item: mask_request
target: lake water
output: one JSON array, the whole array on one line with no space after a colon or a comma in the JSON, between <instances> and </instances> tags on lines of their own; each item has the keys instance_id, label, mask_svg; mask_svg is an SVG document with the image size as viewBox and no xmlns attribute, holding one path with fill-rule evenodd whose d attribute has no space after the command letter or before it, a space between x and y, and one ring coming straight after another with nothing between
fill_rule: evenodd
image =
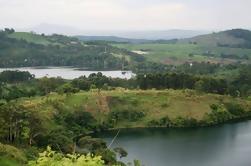
<instances>
[{"instance_id":1,"label":"lake water","mask_svg":"<svg viewBox=\"0 0 251 166\"><path fill-rule=\"evenodd\" d=\"M72 79L77 78L81 76L88 76L93 73L101 72L104 75L108 77L116 78L120 78L129 79L135 75L130 71L121 71L90 71L78 70L77 68L65 67L54 67L38 68L27 67L23 68L0 68L0 72L4 71L5 70L14 70L27 71L35 75L36 78L40 78L45 76L50 77L61 77L65 79Z\"/></svg>"},{"instance_id":2,"label":"lake water","mask_svg":"<svg viewBox=\"0 0 251 166\"><path fill-rule=\"evenodd\" d=\"M121 160L125 162L132 161L135 159L139 159L146 166L251 166L251 121L233 124L227 124L222 126L216 127L192 129L126 129L122 130L112 146L115 147L122 147L127 150L129 156ZM101 133L97 136L104 138L109 144L113 138L116 135L117 131L110 131L108 132Z\"/></svg>"}]
</instances>

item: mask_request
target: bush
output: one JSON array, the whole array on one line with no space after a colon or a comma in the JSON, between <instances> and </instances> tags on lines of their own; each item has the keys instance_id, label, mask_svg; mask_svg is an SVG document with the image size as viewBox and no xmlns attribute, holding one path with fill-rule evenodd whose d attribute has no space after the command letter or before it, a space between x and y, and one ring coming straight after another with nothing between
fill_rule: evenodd
<instances>
[{"instance_id":1,"label":"bush","mask_svg":"<svg viewBox=\"0 0 251 166\"><path fill-rule=\"evenodd\" d=\"M168 116L166 117L164 117L158 120L152 120L148 122L148 126L151 127L169 127L171 124L171 122Z\"/></svg>"},{"instance_id":2,"label":"bush","mask_svg":"<svg viewBox=\"0 0 251 166\"><path fill-rule=\"evenodd\" d=\"M63 155L63 154L52 151L50 147L48 147L46 151L42 153L39 154L39 158L35 161L29 161L28 166L104 166L104 162L101 158L101 156L94 156L89 154L87 155L77 155L79 154L69 155L71 154Z\"/></svg>"},{"instance_id":3,"label":"bush","mask_svg":"<svg viewBox=\"0 0 251 166\"><path fill-rule=\"evenodd\" d=\"M188 118L178 117L176 118L172 121L172 122L171 126L174 127L195 127L199 126L199 124L197 120L193 118Z\"/></svg>"},{"instance_id":4,"label":"bush","mask_svg":"<svg viewBox=\"0 0 251 166\"><path fill-rule=\"evenodd\" d=\"M67 93L65 94L75 93L79 92L79 89L72 86L71 84L67 83L65 84L64 84L61 86L57 88L57 92L60 94Z\"/></svg>"},{"instance_id":5,"label":"bush","mask_svg":"<svg viewBox=\"0 0 251 166\"><path fill-rule=\"evenodd\" d=\"M204 126L205 125L211 125L220 124L228 121L232 119L233 119L233 117L231 113L227 111L224 107L223 107L219 105L213 104L210 106L212 110L211 112L206 114L202 122Z\"/></svg>"},{"instance_id":6,"label":"bush","mask_svg":"<svg viewBox=\"0 0 251 166\"><path fill-rule=\"evenodd\" d=\"M95 151L99 151L101 149L106 149L107 147L105 142L101 139L97 138L93 138L89 136L85 136L87 137L83 137L78 140L78 146L83 149L84 149L88 152L95 153Z\"/></svg>"},{"instance_id":7,"label":"bush","mask_svg":"<svg viewBox=\"0 0 251 166\"><path fill-rule=\"evenodd\" d=\"M139 120L145 116L145 113L141 111L132 110L124 109L123 110L113 111L109 113L109 118L111 121L115 121L115 122L119 121L128 120L132 122L138 121Z\"/></svg>"},{"instance_id":8,"label":"bush","mask_svg":"<svg viewBox=\"0 0 251 166\"><path fill-rule=\"evenodd\" d=\"M61 151L65 153L68 153L73 151L73 142L70 133L66 131L62 128L63 129L58 129L51 131L48 135L46 139L48 141L45 143L51 145L53 149Z\"/></svg>"},{"instance_id":9,"label":"bush","mask_svg":"<svg viewBox=\"0 0 251 166\"><path fill-rule=\"evenodd\" d=\"M20 150L13 146L9 145L5 145L0 143L0 156L3 156L7 158L12 159L20 163L25 163L27 160L24 153Z\"/></svg>"},{"instance_id":10,"label":"bush","mask_svg":"<svg viewBox=\"0 0 251 166\"><path fill-rule=\"evenodd\" d=\"M93 117L91 113L81 110L77 110L74 112L72 112L67 115L66 114L65 121L64 119L67 128L71 131L72 131L76 134L82 134L86 132L87 131L94 131L97 127L97 122L95 118Z\"/></svg>"},{"instance_id":11,"label":"bush","mask_svg":"<svg viewBox=\"0 0 251 166\"><path fill-rule=\"evenodd\" d=\"M244 114L245 112L245 111L241 105L236 103L226 103L225 105L227 110L232 114L238 116L240 116Z\"/></svg>"}]
</instances>

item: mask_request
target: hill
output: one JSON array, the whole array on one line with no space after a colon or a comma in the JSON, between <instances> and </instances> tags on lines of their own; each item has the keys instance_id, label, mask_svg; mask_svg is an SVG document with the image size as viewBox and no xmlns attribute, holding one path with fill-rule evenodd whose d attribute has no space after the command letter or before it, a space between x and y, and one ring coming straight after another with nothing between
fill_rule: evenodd
<instances>
[{"instance_id":1,"label":"hill","mask_svg":"<svg viewBox=\"0 0 251 166\"><path fill-rule=\"evenodd\" d=\"M12 33L7 36L10 38L21 40L25 40L25 41L34 43L39 44L46 45L51 44L45 37L37 34L24 32L14 32L16 33Z\"/></svg>"},{"instance_id":2,"label":"hill","mask_svg":"<svg viewBox=\"0 0 251 166\"><path fill-rule=\"evenodd\" d=\"M55 34L51 35L38 34L23 32L16 32L11 30L3 31L1 33L0 50L0 67L12 67L35 66L74 66L96 70L126 69L130 69L140 62L145 62L145 59L151 62L163 63L164 64L178 65L186 63L199 62L204 62L224 64L239 63L251 63L251 32L247 30L239 29L225 31L185 39L165 40L147 40L123 38L112 36L78 36L78 38Z\"/></svg>"},{"instance_id":3,"label":"hill","mask_svg":"<svg viewBox=\"0 0 251 166\"><path fill-rule=\"evenodd\" d=\"M231 30L223 31L221 32L204 35L198 36L192 38L180 40L179 42L184 43L182 42L188 43L192 43L205 46L211 46L215 47L217 46L221 47L240 48L251 48L251 31L242 29L233 29Z\"/></svg>"},{"instance_id":4,"label":"hill","mask_svg":"<svg viewBox=\"0 0 251 166\"><path fill-rule=\"evenodd\" d=\"M167 118L173 123L174 127L178 127L179 123L177 120L193 119L198 122L201 121L205 121L205 123L211 123L210 116L213 112L214 106L218 107L221 115L222 116L216 117L221 119L224 113L229 114L233 119L239 117L227 113L228 104L230 103L239 105L244 108L244 110L249 111L251 104L249 100L238 99L226 96L211 94L201 94L191 90L149 90L145 91L139 90L122 90L106 91L98 91L82 92L70 95L63 95L52 94L44 98L39 97L28 99L24 99L20 100L24 107L30 110L34 110L38 111L43 110L41 113L48 117L47 125L54 124L52 115L58 114L62 111L68 111L73 112L78 110L90 112L96 120L104 125L107 124L111 128L129 128L140 127L157 126L161 119ZM179 127L190 127L185 125ZM49 128L55 127L54 125Z\"/></svg>"},{"instance_id":5,"label":"hill","mask_svg":"<svg viewBox=\"0 0 251 166\"><path fill-rule=\"evenodd\" d=\"M251 56L251 52L250 41L251 31L239 29L235 29L233 30L223 31L218 33L214 33L206 35L203 35L191 38L184 39L174 40L168 43L167 41L157 41L150 43L133 44L129 43L125 44L114 44L114 46L132 51L143 51L142 55L146 57L150 61L167 64L181 64L195 62L204 62L225 64L234 63L250 63Z\"/></svg>"},{"instance_id":6,"label":"hill","mask_svg":"<svg viewBox=\"0 0 251 166\"><path fill-rule=\"evenodd\" d=\"M73 151L77 153L89 152L95 155L100 154L106 162L111 160L110 154L100 153L103 149L107 150L107 146L103 140L86 136L97 132L122 128L137 128L141 127L146 128L160 127L167 128L180 128L203 127L216 125L239 120L250 119L251 115L251 104L250 100L241 98L212 94L205 94L190 90L127 90L119 88L111 91L107 91L94 89L90 91L82 91L74 94L70 93L65 94L51 93L45 96L37 96L17 99L1 105L0 110L0 126L1 132L0 139L5 144L0 144L0 161L1 165L25 165L28 160L36 160L38 153L48 145L55 149L61 149L58 151L69 154ZM57 163L62 158L57 156ZM11 125L12 130L8 130ZM115 153L113 159L116 159ZM108 160L105 156L109 156Z\"/></svg>"},{"instance_id":7,"label":"hill","mask_svg":"<svg viewBox=\"0 0 251 166\"><path fill-rule=\"evenodd\" d=\"M134 63L144 61L144 57L132 52L107 45L106 43L90 42L83 42L77 39L77 38L54 34L49 36L42 34L38 34L23 32L16 32L10 29L6 29L5 31L0 31L0 67L13 67L36 66L74 66L92 69L95 70L102 70L121 69L121 68L125 69Z\"/></svg>"}]
</instances>

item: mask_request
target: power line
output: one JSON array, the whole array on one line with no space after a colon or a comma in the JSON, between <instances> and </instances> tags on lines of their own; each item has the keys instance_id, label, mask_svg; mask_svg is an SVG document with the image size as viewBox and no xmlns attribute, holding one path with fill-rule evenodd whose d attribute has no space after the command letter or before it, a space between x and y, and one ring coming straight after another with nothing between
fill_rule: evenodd
<instances>
[{"instance_id":1,"label":"power line","mask_svg":"<svg viewBox=\"0 0 251 166\"><path fill-rule=\"evenodd\" d=\"M113 143L116 139L120 132L120 128L117 133L107 148L109 149Z\"/></svg>"}]
</instances>

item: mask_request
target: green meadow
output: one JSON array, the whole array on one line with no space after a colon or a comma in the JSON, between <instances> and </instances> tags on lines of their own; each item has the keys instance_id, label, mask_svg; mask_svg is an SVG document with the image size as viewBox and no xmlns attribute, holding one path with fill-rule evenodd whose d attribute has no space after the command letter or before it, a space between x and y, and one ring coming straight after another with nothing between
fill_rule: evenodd
<instances>
[{"instance_id":1,"label":"green meadow","mask_svg":"<svg viewBox=\"0 0 251 166\"><path fill-rule=\"evenodd\" d=\"M196 61L197 62L203 62L220 63L218 62L225 63L230 63L240 61L236 59L225 58L223 59L219 56L222 54L233 54L239 57L246 56L251 57L251 49L235 48L222 47L212 46L207 46L201 45L180 43L174 44L151 43L149 44L130 44L126 43L128 44L113 44L114 46L132 51L138 51L142 50L146 53L145 54L141 54L146 57L148 61L152 61L157 62L168 64L182 64L186 62ZM215 55L216 56L206 56L203 54L207 52L209 52Z\"/></svg>"},{"instance_id":2,"label":"green meadow","mask_svg":"<svg viewBox=\"0 0 251 166\"><path fill-rule=\"evenodd\" d=\"M8 37L18 39L20 40L24 40L28 42L33 43L45 45L51 44L51 42L49 41L43 36L31 33L21 32L14 32L16 33L9 34Z\"/></svg>"},{"instance_id":3,"label":"green meadow","mask_svg":"<svg viewBox=\"0 0 251 166\"><path fill-rule=\"evenodd\" d=\"M147 91L139 90L131 90L117 89L119 90L107 91L97 91L83 92L67 95L60 95L53 93L45 97L24 98L19 101L25 108L38 111L48 119L48 127L54 127L53 116L57 111L70 112L78 110L86 111L92 114L98 122L107 122L111 112L127 111L130 112L139 112L144 115L142 118L135 120L124 119L117 122L112 128L125 128L148 127L149 122L158 120L167 117L173 120L180 117L186 119L194 119L198 121L203 120L207 114L212 113L211 105L215 104L220 105L224 103L230 103L235 102L247 108L251 105L251 101L247 100L237 99L232 97L213 94L205 94L190 90L145 90ZM59 107L64 109L56 109Z\"/></svg>"}]
</instances>

